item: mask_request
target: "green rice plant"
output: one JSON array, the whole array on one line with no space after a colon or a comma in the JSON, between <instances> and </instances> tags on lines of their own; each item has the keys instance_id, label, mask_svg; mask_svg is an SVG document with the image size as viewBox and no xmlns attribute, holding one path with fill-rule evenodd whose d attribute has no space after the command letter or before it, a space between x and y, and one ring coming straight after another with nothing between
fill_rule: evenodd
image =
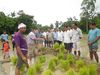
<instances>
[{"instance_id":1,"label":"green rice plant","mask_svg":"<svg viewBox=\"0 0 100 75\"><path fill-rule=\"evenodd\" d=\"M48 65L48 69L51 69L49 70L54 71L56 66L55 62L52 60L50 60Z\"/></svg>"},{"instance_id":2,"label":"green rice plant","mask_svg":"<svg viewBox=\"0 0 100 75\"><path fill-rule=\"evenodd\" d=\"M67 57L67 59L70 64L70 65L74 63L75 61L74 55L70 54L68 54Z\"/></svg>"},{"instance_id":3,"label":"green rice plant","mask_svg":"<svg viewBox=\"0 0 100 75\"><path fill-rule=\"evenodd\" d=\"M65 71L69 69L70 65L68 61L69 60L60 60L60 67L65 70Z\"/></svg>"},{"instance_id":4,"label":"green rice plant","mask_svg":"<svg viewBox=\"0 0 100 75\"><path fill-rule=\"evenodd\" d=\"M49 69L44 71L43 70L42 75L54 75L54 73L50 70Z\"/></svg>"},{"instance_id":5,"label":"green rice plant","mask_svg":"<svg viewBox=\"0 0 100 75\"><path fill-rule=\"evenodd\" d=\"M75 75L75 73L73 69L70 69L68 70L66 75Z\"/></svg>"},{"instance_id":6,"label":"green rice plant","mask_svg":"<svg viewBox=\"0 0 100 75\"><path fill-rule=\"evenodd\" d=\"M25 70L26 66L24 63L20 69L20 70L22 74Z\"/></svg>"},{"instance_id":7,"label":"green rice plant","mask_svg":"<svg viewBox=\"0 0 100 75\"><path fill-rule=\"evenodd\" d=\"M65 51L65 47L64 43L62 43L59 48L59 52L64 52Z\"/></svg>"},{"instance_id":8,"label":"green rice plant","mask_svg":"<svg viewBox=\"0 0 100 75\"><path fill-rule=\"evenodd\" d=\"M36 72L40 72L41 70L42 64L40 62L36 62L35 66L34 64L36 71Z\"/></svg>"},{"instance_id":9,"label":"green rice plant","mask_svg":"<svg viewBox=\"0 0 100 75\"><path fill-rule=\"evenodd\" d=\"M58 57L54 56L53 56L51 60L54 61L54 62L57 66L58 62Z\"/></svg>"},{"instance_id":10,"label":"green rice plant","mask_svg":"<svg viewBox=\"0 0 100 75\"><path fill-rule=\"evenodd\" d=\"M89 75L97 75L96 69L96 65L94 64L90 64L88 68L89 68Z\"/></svg>"},{"instance_id":11,"label":"green rice plant","mask_svg":"<svg viewBox=\"0 0 100 75\"><path fill-rule=\"evenodd\" d=\"M35 67L29 67L27 73L27 75L36 75L36 71Z\"/></svg>"},{"instance_id":12,"label":"green rice plant","mask_svg":"<svg viewBox=\"0 0 100 75\"><path fill-rule=\"evenodd\" d=\"M89 75L89 71L87 67L82 67L81 69L80 67L79 74L82 75Z\"/></svg>"},{"instance_id":13,"label":"green rice plant","mask_svg":"<svg viewBox=\"0 0 100 75\"><path fill-rule=\"evenodd\" d=\"M53 46L53 48L56 50L54 51L59 51L59 43L56 42Z\"/></svg>"},{"instance_id":14,"label":"green rice plant","mask_svg":"<svg viewBox=\"0 0 100 75\"><path fill-rule=\"evenodd\" d=\"M58 55L58 59L64 59L65 57L63 52L60 52Z\"/></svg>"},{"instance_id":15,"label":"green rice plant","mask_svg":"<svg viewBox=\"0 0 100 75\"><path fill-rule=\"evenodd\" d=\"M46 59L47 58L43 55L42 55L38 57L38 62L43 63L45 63Z\"/></svg>"},{"instance_id":16,"label":"green rice plant","mask_svg":"<svg viewBox=\"0 0 100 75\"><path fill-rule=\"evenodd\" d=\"M76 62L76 66L79 68L83 67L85 65L84 61L80 59L81 60L77 60Z\"/></svg>"},{"instance_id":17,"label":"green rice plant","mask_svg":"<svg viewBox=\"0 0 100 75\"><path fill-rule=\"evenodd\" d=\"M10 58L13 65L16 65L18 59L16 55L14 55Z\"/></svg>"},{"instance_id":18,"label":"green rice plant","mask_svg":"<svg viewBox=\"0 0 100 75\"><path fill-rule=\"evenodd\" d=\"M42 51L46 51L48 49L46 47L42 47L41 49Z\"/></svg>"}]
</instances>

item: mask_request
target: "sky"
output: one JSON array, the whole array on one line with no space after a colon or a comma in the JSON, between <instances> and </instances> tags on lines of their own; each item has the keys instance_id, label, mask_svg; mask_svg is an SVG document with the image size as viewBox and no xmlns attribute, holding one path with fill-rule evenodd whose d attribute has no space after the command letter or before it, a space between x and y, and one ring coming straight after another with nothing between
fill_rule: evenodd
<instances>
[{"instance_id":1,"label":"sky","mask_svg":"<svg viewBox=\"0 0 100 75\"><path fill-rule=\"evenodd\" d=\"M6 13L7 14L9 14L14 11L17 12L20 10L22 10L26 13L30 15L36 16L34 18L39 24L46 25L50 25L52 22L54 25L55 21L63 21L61 22L67 21L67 18L76 16L77 19L79 19L80 11L81 13L80 7L81 9L81 4L82 0L0 0L0 11L2 11ZM98 4L97 2L98 6L100 3Z\"/></svg>"}]
</instances>

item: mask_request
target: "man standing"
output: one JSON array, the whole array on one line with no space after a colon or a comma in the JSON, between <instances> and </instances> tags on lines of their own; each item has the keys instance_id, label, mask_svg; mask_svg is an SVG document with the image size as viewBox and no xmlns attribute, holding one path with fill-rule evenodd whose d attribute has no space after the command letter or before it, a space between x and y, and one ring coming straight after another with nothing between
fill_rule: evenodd
<instances>
[{"instance_id":1,"label":"man standing","mask_svg":"<svg viewBox=\"0 0 100 75\"><path fill-rule=\"evenodd\" d=\"M7 35L5 30L1 36L1 40L3 40L8 41L8 33Z\"/></svg>"},{"instance_id":2,"label":"man standing","mask_svg":"<svg viewBox=\"0 0 100 75\"><path fill-rule=\"evenodd\" d=\"M80 28L78 28L78 26L75 22L73 25L72 36L72 40L74 52L74 55L77 55L78 52L78 56L79 58L81 54L80 49L80 40L82 37L82 32Z\"/></svg>"},{"instance_id":3,"label":"man standing","mask_svg":"<svg viewBox=\"0 0 100 75\"><path fill-rule=\"evenodd\" d=\"M94 23L92 23L88 26L92 29L89 31L88 38L88 44L90 52L90 59L93 60L93 54L95 58L95 59L97 62L98 64L99 62L99 58L97 53L98 45L98 41L100 37L100 31L97 27L96 29L96 24Z\"/></svg>"},{"instance_id":4,"label":"man standing","mask_svg":"<svg viewBox=\"0 0 100 75\"><path fill-rule=\"evenodd\" d=\"M32 30L27 36L27 41L28 47L28 51L29 63L31 66L32 62L32 58L34 55L33 54L35 51L35 42L36 38L33 28Z\"/></svg>"},{"instance_id":5,"label":"man standing","mask_svg":"<svg viewBox=\"0 0 100 75\"><path fill-rule=\"evenodd\" d=\"M57 29L54 29L53 36L54 43L58 42L57 41L58 36Z\"/></svg>"},{"instance_id":6,"label":"man standing","mask_svg":"<svg viewBox=\"0 0 100 75\"><path fill-rule=\"evenodd\" d=\"M28 69L27 56L27 52L28 48L27 45L26 40L23 34L26 30L26 25L22 23L21 24L20 23L18 27L19 31L16 33L14 38L16 47L18 59L15 72L15 75L21 75L20 72L20 70L23 65L23 64L27 64L26 65Z\"/></svg>"}]
</instances>

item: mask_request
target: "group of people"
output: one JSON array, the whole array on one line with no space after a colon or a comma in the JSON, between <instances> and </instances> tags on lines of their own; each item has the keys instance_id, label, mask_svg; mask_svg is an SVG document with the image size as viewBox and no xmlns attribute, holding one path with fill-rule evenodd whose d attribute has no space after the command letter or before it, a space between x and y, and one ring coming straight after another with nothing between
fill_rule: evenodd
<instances>
[{"instance_id":1,"label":"group of people","mask_svg":"<svg viewBox=\"0 0 100 75\"><path fill-rule=\"evenodd\" d=\"M27 58L31 61L33 56L36 52L34 51L40 51L35 49L37 49L41 46L48 47L52 47L55 42L60 43L58 44L64 43L66 51L67 49L70 54L72 51L73 50L75 56L76 56L80 57L81 51L82 50L80 44L80 42L83 36L82 33L81 29L80 29L76 23L75 23L70 27L66 25L65 26L63 30L59 29L50 29L47 31L41 31L33 29L31 31L27 36L23 34L26 30L26 25L22 23L18 25L18 32L14 32L16 33L12 36L13 50L15 45L16 49L16 53L17 52L18 59L16 67L15 75L20 75L20 69L24 63L25 65L26 63L27 68L29 67L28 63ZM96 23L91 23L89 24L90 30L88 36L88 43L90 55L91 60L93 60L93 55L98 63L99 62L99 58L97 53L98 45L98 41L100 38L100 28L99 30L96 26ZM3 40L3 45L2 45L5 55L4 53L4 58L5 56L8 52L10 48L8 40L8 35L4 32L5 33L1 35L1 39Z\"/></svg>"},{"instance_id":2,"label":"group of people","mask_svg":"<svg viewBox=\"0 0 100 75\"><path fill-rule=\"evenodd\" d=\"M77 50L78 52L78 56L80 56L80 40L82 37L82 31L81 30L76 23L71 26L73 27L65 26L63 30L59 29L50 29L47 31L43 31L41 32L37 30L33 30L29 33L27 37L29 46L30 49L28 50L32 50L33 46L34 44L34 46L38 43L42 45L43 46L48 47L52 47L56 42L60 44L63 43L64 43L66 51L67 49L69 53L71 53L73 48L74 50L74 54L77 55Z\"/></svg>"}]
</instances>

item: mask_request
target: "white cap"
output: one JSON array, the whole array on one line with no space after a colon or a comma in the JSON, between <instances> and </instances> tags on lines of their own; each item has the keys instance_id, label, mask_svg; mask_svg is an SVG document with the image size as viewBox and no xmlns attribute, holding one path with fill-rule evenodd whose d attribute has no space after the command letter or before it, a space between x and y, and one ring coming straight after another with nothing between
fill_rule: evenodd
<instances>
[{"instance_id":1,"label":"white cap","mask_svg":"<svg viewBox=\"0 0 100 75\"><path fill-rule=\"evenodd\" d=\"M18 29L19 29L27 26L23 23L21 23L18 25Z\"/></svg>"}]
</instances>

